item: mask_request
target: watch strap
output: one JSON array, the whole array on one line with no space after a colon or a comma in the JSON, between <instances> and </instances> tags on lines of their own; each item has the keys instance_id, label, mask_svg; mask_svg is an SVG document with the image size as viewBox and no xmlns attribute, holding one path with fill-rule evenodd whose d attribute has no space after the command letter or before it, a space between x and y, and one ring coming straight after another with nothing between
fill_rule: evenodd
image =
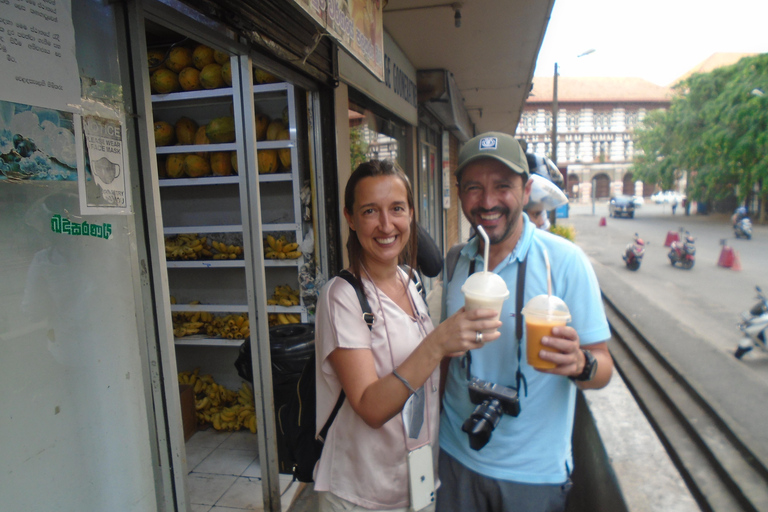
<instances>
[{"instance_id":1,"label":"watch strap","mask_svg":"<svg viewBox=\"0 0 768 512\"><path fill-rule=\"evenodd\" d=\"M579 375L571 377L570 378L575 381L583 382L592 380L596 372L597 368L597 361L593 354L589 350L581 349L584 355L585 359L585 363L582 371Z\"/></svg>"}]
</instances>

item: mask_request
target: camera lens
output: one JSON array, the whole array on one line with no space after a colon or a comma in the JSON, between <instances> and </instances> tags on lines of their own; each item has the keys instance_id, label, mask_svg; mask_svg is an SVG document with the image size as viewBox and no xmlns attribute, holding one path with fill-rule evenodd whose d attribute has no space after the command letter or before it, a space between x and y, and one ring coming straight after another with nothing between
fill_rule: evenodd
<instances>
[{"instance_id":1,"label":"camera lens","mask_svg":"<svg viewBox=\"0 0 768 512\"><path fill-rule=\"evenodd\" d=\"M478 405L471 415L462 426L462 430L468 434L470 447L475 450L479 450L485 446L490 439L492 432L498 424L503 413L499 399L484 400L480 405Z\"/></svg>"}]
</instances>

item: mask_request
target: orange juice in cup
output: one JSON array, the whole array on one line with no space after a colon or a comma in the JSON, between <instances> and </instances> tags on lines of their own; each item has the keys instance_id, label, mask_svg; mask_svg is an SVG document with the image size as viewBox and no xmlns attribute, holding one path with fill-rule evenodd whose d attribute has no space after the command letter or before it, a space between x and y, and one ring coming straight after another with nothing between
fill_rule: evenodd
<instances>
[{"instance_id":1,"label":"orange juice in cup","mask_svg":"<svg viewBox=\"0 0 768 512\"><path fill-rule=\"evenodd\" d=\"M556 367L555 363L542 359L539 354L543 350L555 352L555 350L542 346L541 342L542 336L551 336L553 326L565 326L571 318L567 305L557 297L549 295L540 295L531 299L522 310L525 319L526 333L526 355L528 364L537 369L551 369Z\"/></svg>"}]
</instances>

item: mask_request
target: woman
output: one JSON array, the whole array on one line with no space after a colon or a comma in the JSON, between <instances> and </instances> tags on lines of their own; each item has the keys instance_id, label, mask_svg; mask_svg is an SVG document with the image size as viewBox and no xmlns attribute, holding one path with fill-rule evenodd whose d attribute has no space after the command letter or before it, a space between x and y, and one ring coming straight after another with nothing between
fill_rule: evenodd
<instances>
[{"instance_id":1,"label":"woman","mask_svg":"<svg viewBox=\"0 0 768 512\"><path fill-rule=\"evenodd\" d=\"M462 354L498 338L499 332L481 335L479 331L499 328L492 310L460 311L434 329L425 305L410 278L398 264L407 263L412 270L416 263L417 236L412 189L406 175L391 162L374 160L360 165L352 174L346 186L344 214L350 229L348 245L349 270L361 283L375 317L372 329L363 321L360 304L352 286L341 278L331 279L322 290L316 313L317 386L317 424L320 428L328 418L342 388L347 396L327 436L321 458L315 470L315 489L320 492L320 510L410 510L407 454L420 448L421 456L433 446L430 471L436 469L439 403L439 363L445 356Z\"/></svg>"}]
</instances>

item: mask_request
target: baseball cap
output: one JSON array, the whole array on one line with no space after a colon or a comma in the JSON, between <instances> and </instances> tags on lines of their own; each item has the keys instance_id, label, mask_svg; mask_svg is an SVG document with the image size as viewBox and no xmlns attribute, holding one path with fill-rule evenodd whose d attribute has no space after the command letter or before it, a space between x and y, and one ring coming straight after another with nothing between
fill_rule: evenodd
<instances>
[{"instance_id":1,"label":"baseball cap","mask_svg":"<svg viewBox=\"0 0 768 512\"><path fill-rule=\"evenodd\" d=\"M522 175L527 179L529 175L529 168L526 157L518 141L510 135L499 132L486 132L475 137L466 142L459 153L458 164L455 174L458 178L462 170L472 162L484 158L492 158L501 162L513 171Z\"/></svg>"}]
</instances>

